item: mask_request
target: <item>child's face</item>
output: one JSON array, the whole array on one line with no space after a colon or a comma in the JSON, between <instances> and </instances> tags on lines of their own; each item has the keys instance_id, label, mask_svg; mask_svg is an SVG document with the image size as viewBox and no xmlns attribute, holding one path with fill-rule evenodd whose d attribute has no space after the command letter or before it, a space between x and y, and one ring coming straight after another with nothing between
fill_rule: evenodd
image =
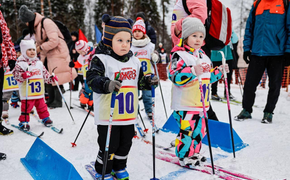
<instances>
[{"instance_id":1,"label":"child's face","mask_svg":"<svg viewBox=\"0 0 290 180\"><path fill-rule=\"evenodd\" d=\"M21 52L19 51L16 53L17 57L17 58L21 56Z\"/></svg>"},{"instance_id":2,"label":"child's face","mask_svg":"<svg viewBox=\"0 0 290 180\"><path fill-rule=\"evenodd\" d=\"M139 30L135 30L133 34L134 38L137 40L142 39L144 35L144 33L143 32Z\"/></svg>"},{"instance_id":3,"label":"child's face","mask_svg":"<svg viewBox=\"0 0 290 180\"><path fill-rule=\"evenodd\" d=\"M116 34L115 35L112 40L112 48L115 53L120 56L122 56L128 53L130 49L131 38L131 34L129 32L123 31L121 31Z\"/></svg>"},{"instance_id":4,"label":"child's face","mask_svg":"<svg viewBox=\"0 0 290 180\"><path fill-rule=\"evenodd\" d=\"M81 50L77 50L77 51L80 55L85 56L86 55L86 51Z\"/></svg>"},{"instance_id":5,"label":"child's face","mask_svg":"<svg viewBox=\"0 0 290 180\"><path fill-rule=\"evenodd\" d=\"M26 54L29 58L34 58L36 55L36 50L32 48L31 49L27 49Z\"/></svg>"},{"instance_id":6,"label":"child's face","mask_svg":"<svg viewBox=\"0 0 290 180\"><path fill-rule=\"evenodd\" d=\"M164 53L164 49L163 50L162 48L161 53Z\"/></svg>"},{"instance_id":7,"label":"child's face","mask_svg":"<svg viewBox=\"0 0 290 180\"><path fill-rule=\"evenodd\" d=\"M77 37L73 35L71 36L72 40L72 41L76 41L77 39Z\"/></svg>"},{"instance_id":8,"label":"child's face","mask_svg":"<svg viewBox=\"0 0 290 180\"><path fill-rule=\"evenodd\" d=\"M200 48L203 44L204 38L204 34L200 32L196 32L192 34L188 37L187 44L187 45L194 49L196 49Z\"/></svg>"}]
</instances>

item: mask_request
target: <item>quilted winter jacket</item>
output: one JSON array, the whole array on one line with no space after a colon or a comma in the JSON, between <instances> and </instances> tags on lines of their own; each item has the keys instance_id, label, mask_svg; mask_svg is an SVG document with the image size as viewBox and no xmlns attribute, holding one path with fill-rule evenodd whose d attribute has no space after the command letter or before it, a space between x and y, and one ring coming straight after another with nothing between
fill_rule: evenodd
<instances>
[{"instance_id":1,"label":"quilted winter jacket","mask_svg":"<svg viewBox=\"0 0 290 180\"><path fill-rule=\"evenodd\" d=\"M40 54L41 56L41 61L44 62L47 57L47 65L50 75L53 69L57 67L54 72L58 78L58 82L60 85L71 81L71 78L75 79L77 76L76 70L69 67L70 57L68 48L66 43L63 39L63 35L62 34L55 23L51 19L47 18L43 21L43 29L41 23L41 22L44 17L38 13L34 13L36 14L34 26L35 33L35 37L37 44L41 46L42 50ZM42 38L41 40L41 30L42 32ZM72 76L71 74L72 71Z\"/></svg>"},{"instance_id":2,"label":"quilted winter jacket","mask_svg":"<svg viewBox=\"0 0 290 180\"><path fill-rule=\"evenodd\" d=\"M251 55L262 56L281 56L286 52L290 53L290 38L289 40L290 32L290 16L289 7L286 13L284 6L283 0L262 0L258 5L255 15L255 25L253 28L253 21L252 12L254 8L256 1L253 5L248 18L245 31L244 42L244 51L251 51Z\"/></svg>"}]
</instances>

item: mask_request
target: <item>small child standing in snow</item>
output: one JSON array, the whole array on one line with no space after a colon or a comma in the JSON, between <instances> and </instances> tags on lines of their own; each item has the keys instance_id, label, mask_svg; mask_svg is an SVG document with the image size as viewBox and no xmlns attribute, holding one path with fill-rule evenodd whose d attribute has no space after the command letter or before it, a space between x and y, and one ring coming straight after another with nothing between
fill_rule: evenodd
<instances>
[{"instance_id":1,"label":"small child standing in snow","mask_svg":"<svg viewBox=\"0 0 290 180\"><path fill-rule=\"evenodd\" d=\"M82 40L80 40L76 42L75 45L76 50L79 54L77 61L82 66L81 68L82 76L84 81L82 90L80 96L80 104L82 108L86 108L86 105L88 105L88 109L91 109L93 105L93 93L91 89L88 86L86 82L86 74L88 69L89 63L89 59L91 55L91 53L93 49L92 47L88 46L88 43Z\"/></svg>"},{"instance_id":2,"label":"small child standing in snow","mask_svg":"<svg viewBox=\"0 0 290 180\"><path fill-rule=\"evenodd\" d=\"M159 59L158 55L154 52L155 46L151 41L149 37L146 35L146 31L145 24L142 20L137 18L137 20L133 26L133 31L132 29L133 34L132 45L131 50L136 57L140 60L142 69L145 75L147 74L154 73L154 67L153 63L157 63L158 59ZM142 98L144 105L145 111L147 115L151 120L152 118L152 102L151 91L147 90L142 90ZM151 60L155 62L152 63L151 64Z\"/></svg>"},{"instance_id":3,"label":"small child standing in snow","mask_svg":"<svg viewBox=\"0 0 290 180\"><path fill-rule=\"evenodd\" d=\"M198 76L200 76L202 80L206 110L209 108L209 100L210 84L218 80L222 77L222 65L218 68L212 69L212 64L210 60L201 49L201 47L204 43L205 34L206 32L203 24L199 19L188 17L183 20L182 27L182 37L179 44L173 48L171 64L169 66L169 79L174 83L172 87L172 102L171 106L174 111L173 115L179 125L180 131L175 143L176 148L175 152L182 166L191 165L196 166L207 159L199 154L201 148L202 140L206 133L206 128L203 112L203 108L199 86ZM197 63L197 59L200 59L200 64ZM226 71L228 71L228 66L226 65Z\"/></svg>"},{"instance_id":4,"label":"small child standing in snow","mask_svg":"<svg viewBox=\"0 0 290 180\"><path fill-rule=\"evenodd\" d=\"M21 114L19 118L19 126L21 129L29 131L30 127L28 123L29 121L29 114L34 106L35 106L40 119L42 119L42 123L46 126L51 126L53 122L49 117L49 113L47 109L47 105L45 104L44 97L44 82L52 85L53 81L57 81L57 77L50 76L49 72L45 68L43 64L36 56L36 49L35 44L33 40L21 40L20 47L22 55L18 58L15 67L12 72L16 81L18 82L19 87L19 91L21 102Z\"/></svg>"},{"instance_id":5,"label":"small child standing in snow","mask_svg":"<svg viewBox=\"0 0 290 180\"><path fill-rule=\"evenodd\" d=\"M131 29L132 20L117 16L110 17L109 15L105 14L102 18L104 25L104 39L99 43L87 74L87 82L89 86L94 92L93 96L94 100L95 124L97 125L99 150L95 165L97 179L101 179L102 170L104 161L107 161L105 180L113 180L111 173L114 173L118 179L127 180L129 179L129 175L126 169L127 163L127 159L132 143L132 139L135 134L134 126L137 117L138 99L138 89L145 89L150 90L152 85L158 85L158 80L157 76L151 77L151 74L144 76L139 58L135 57L130 49L132 37L132 27ZM110 106L112 94L114 91L119 93L116 96L115 105L112 124L111 135L108 154L109 153L108 159L104 159L107 132L110 115ZM115 80L118 74L120 74L119 79Z\"/></svg>"}]
</instances>

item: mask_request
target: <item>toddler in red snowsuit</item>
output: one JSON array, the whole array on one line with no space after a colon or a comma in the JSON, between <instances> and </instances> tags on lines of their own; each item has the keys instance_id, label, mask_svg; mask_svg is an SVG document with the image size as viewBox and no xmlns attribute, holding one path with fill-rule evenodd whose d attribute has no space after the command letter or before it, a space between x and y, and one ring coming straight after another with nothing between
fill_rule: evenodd
<instances>
[{"instance_id":1,"label":"toddler in red snowsuit","mask_svg":"<svg viewBox=\"0 0 290 180\"><path fill-rule=\"evenodd\" d=\"M28 124L29 120L29 114L34 106L35 106L40 119L42 119L42 123L46 126L51 126L53 123L49 117L49 113L47 109L47 105L45 104L44 97L44 83L50 84L54 81L58 81L57 80L56 76L51 76L44 66L42 62L37 58L36 53L36 49L35 44L33 40L22 40L20 44L21 51L22 55L18 58L14 69L13 69L12 73L19 86L19 93L21 101L21 114L19 118L19 126L21 129L29 131L30 127Z\"/></svg>"}]
</instances>

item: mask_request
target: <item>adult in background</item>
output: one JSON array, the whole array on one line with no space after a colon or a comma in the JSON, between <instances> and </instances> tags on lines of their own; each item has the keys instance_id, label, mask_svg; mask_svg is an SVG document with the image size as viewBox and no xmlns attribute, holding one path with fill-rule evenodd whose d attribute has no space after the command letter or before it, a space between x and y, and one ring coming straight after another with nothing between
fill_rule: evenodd
<instances>
[{"instance_id":1,"label":"adult in background","mask_svg":"<svg viewBox=\"0 0 290 180\"><path fill-rule=\"evenodd\" d=\"M252 119L251 113L253 112L252 106L253 107L255 99L255 93L264 72L266 68L269 79L269 88L267 102L263 112L264 114L261 123L272 123L273 113L280 94L281 83L282 79L283 62L285 58L290 59L290 41L289 37L290 17L290 12L284 6L283 1L275 1L261 0L259 4L254 3L251 10L247 21L244 38L244 52L243 56L245 61L249 64L244 89L243 99L242 103L243 109L239 115L234 118L237 120Z\"/></svg>"},{"instance_id":2,"label":"adult in background","mask_svg":"<svg viewBox=\"0 0 290 180\"><path fill-rule=\"evenodd\" d=\"M69 67L70 58L69 54L69 50L63 36L58 27L51 19L47 18L36 12L34 13L28 9L26 5L22 5L19 10L19 17L22 22L26 23L29 29L30 36L35 35L35 39L38 45L37 52L40 52L41 61L46 65L46 62L50 75L55 68L54 72L57 76L59 85L69 82L77 76L76 70ZM49 98L47 102L48 107L53 108L62 107L62 99L59 91L56 86L46 85L47 90Z\"/></svg>"},{"instance_id":3,"label":"adult in background","mask_svg":"<svg viewBox=\"0 0 290 180\"><path fill-rule=\"evenodd\" d=\"M205 0L186 0L186 5L188 9L191 13L189 16L186 12L183 5L183 0L176 0L173 10L171 26L171 35L172 43L173 47L177 45L178 44L182 34L182 21L187 17L194 17L200 19L203 24L204 24L206 19L207 19L207 5ZM207 111L209 119L218 120L217 116L213 110L211 104L208 111ZM208 57L210 57L210 50L209 50L203 46L202 48L205 52Z\"/></svg>"},{"instance_id":4,"label":"adult in background","mask_svg":"<svg viewBox=\"0 0 290 180\"><path fill-rule=\"evenodd\" d=\"M150 39L153 44L155 45L156 43L156 35L155 30L150 24L146 17L144 12L138 12L136 15L136 21L140 19L138 18L140 18L144 21L146 29L146 33Z\"/></svg>"},{"instance_id":5,"label":"adult in background","mask_svg":"<svg viewBox=\"0 0 290 180\"><path fill-rule=\"evenodd\" d=\"M77 31L73 31L72 33L71 31L71 35L72 41L68 44L70 55L71 60L70 65L71 68L74 68L74 62L76 62L79 55L80 54L76 51L75 46L75 44L78 40L78 33ZM77 78L79 77L75 78L73 88L72 90L74 91L78 91L79 83L79 79ZM77 72L77 68L75 68L76 70ZM73 64L71 63L72 61L73 63Z\"/></svg>"},{"instance_id":6,"label":"adult in background","mask_svg":"<svg viewBox=\"0 0 290 180\"><path fill-rule=\"evenodd\" d=\"M0 117L2 117L2 97L3 93L2 92L3 88L4 72L4 67L8 66L8 60L14 64L15 64L16 58L16 54L13 43L12 43L8 28L5 20L2 14L1 9L0 11L0 103ZM0 119L0 135L6 135L11 134L14 132L2 125L2 119ZM0 160L5 160L6 158L6 154L0 152ZM1 7L1 3L0 5Z\"/></svg>"}]
</instances>

